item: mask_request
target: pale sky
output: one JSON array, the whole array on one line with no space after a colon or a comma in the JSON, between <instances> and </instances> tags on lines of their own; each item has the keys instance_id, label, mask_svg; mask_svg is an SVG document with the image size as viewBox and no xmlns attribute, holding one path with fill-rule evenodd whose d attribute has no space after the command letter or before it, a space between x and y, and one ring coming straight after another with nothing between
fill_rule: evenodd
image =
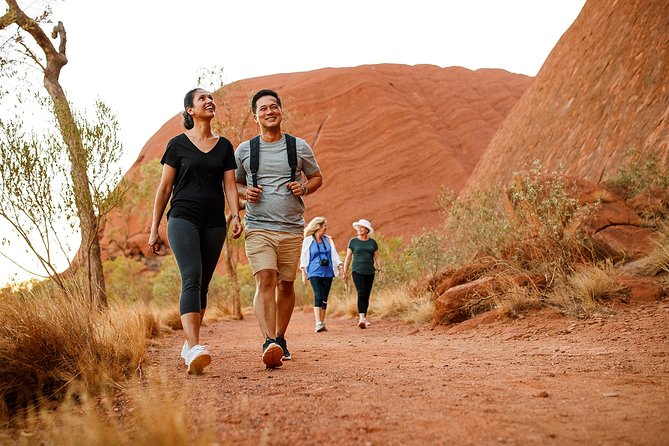
<instances>
[{"instance_id":1,"label":"pale sky","mask_svg":"<svg viewBox=\"0 0 669 446\"><path fill-rule=\"evenodd\" d=\"M224 82L272 74L306 71L327 67L349 67L377 63L430 64L442 67L459 66L471 69L498 68L535 77L552 48L582 10L585 0L411 0L341 0L328 2L315 0L266 1L226 0L118 0L112 1L64 0L55 4L53 19L63 21L67 34L67 54L69 62L62 70L60 80L70 99L78 108L91 108L98 97L107 103L118 116L125 153L123 165L124 170L132 164L146 141L169 119L181 111L184 93L194 86L202 69L222 66ZM26 276L0 257L0 286L15 272L20 280ZM0 225L1 238L9 235L4 225ZM2 1L0 11L7 10Z\"/></svg>"}]
</instances>

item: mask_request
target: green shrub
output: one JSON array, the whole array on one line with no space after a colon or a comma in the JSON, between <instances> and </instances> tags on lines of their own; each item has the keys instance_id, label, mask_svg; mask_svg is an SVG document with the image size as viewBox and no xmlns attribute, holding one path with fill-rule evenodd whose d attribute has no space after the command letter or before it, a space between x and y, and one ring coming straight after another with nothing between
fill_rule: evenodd
<instances>
[{"instance_id":1,"label":"green shrub","mask_svg":"<svg viewBox=\"0 0 669 446\"><path fill-rule=\"evenodd\" d=\"M150 274L147 269L141 262L125 257L118 257L114 259L105 261L103 267L108 298L111 301L142 302L148 305L152 298L153 274Z\"/></svg>"},{"instance_id":2,"label":"green shrub","mask_svg":"<svg viewBox=\"0 0 669 446\"><path fill-rule=\"evenodd\" d=\"M657 154L651 151L640 151L632 149L627 152L624 161L619 168L616 176L607 183L624 193L625 198L630 198L640 194L654 189L667 190L669 187L669 166L662 164L658 158Z\"/></svg>"}]
</instances>

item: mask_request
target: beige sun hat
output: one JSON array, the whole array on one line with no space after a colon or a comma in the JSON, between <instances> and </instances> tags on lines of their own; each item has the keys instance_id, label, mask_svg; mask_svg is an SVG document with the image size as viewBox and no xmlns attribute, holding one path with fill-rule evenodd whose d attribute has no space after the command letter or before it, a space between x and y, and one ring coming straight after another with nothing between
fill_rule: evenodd
<instances>
[{"instance_id":1,"label":"beige sun hat","mask_svg":"<svg viewBox=\"0 0 669 446\"><path fill-rule=\"evenodd\" d=\"M368 229L370 235L374 233L374 230L371 224L368 220L364 219L360 219L359 221L353 223L352 226L357 229L358 225L364 227Z\"/></svg>"}]
</instances>

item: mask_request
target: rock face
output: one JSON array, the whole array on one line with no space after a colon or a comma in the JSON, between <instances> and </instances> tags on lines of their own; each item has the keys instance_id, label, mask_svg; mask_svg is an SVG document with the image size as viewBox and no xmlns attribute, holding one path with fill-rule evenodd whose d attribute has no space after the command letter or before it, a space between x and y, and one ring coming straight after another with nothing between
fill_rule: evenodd
<instances>
[{"instance_id":1,"label":"rock face","mask_svg":"<svg viewBox=\"0 0 669 446\"><path fill-rule=\"evenodd\" d=\"M552 170L564 164L566 174L598 182L614 175L629 149L655 154L666 165L669 160L669 0L617 0L611 1L589 0L574 23L562 37L547 59L531 86L512 111L490 143L469 180L465 190L494 187L507 183L514 171L523 169L531 161L540 160L543 166Z\"/></svg>"},{"instance_id":2,"label":"rock face","mask_svg":"<svg viewBox=\"0 0 669 446\"><path fill-rule=\"evenodd\" d=\"M366 217L383 236L404 236L405 240L440 222L440 216L434 204L442 184L457 193L461 190L485 148L509 112L532 81L530 77L493 69L469 70L458 67L443 68L426 65L413 66L384 64L268 76L244 80L226 87L216 93L218 130L236 145L258 133L249 109L250 95L262 88L276 89L281 96L286 115L284 130L307 140L314 150L324 175L324 186L312 196L306 196L306 221L321 214L329 219L329 232L335 239L340 250L344 249L349 238L355 235L350 223ZM184 130L179 114L169 121L147 142L128 175L132 175L142 164L159 162L168 140ZM134 253L143 252L148 234L153 196L139 206L150 210L146 216L127 232L133 236L123 250ZM120 254L119 244L111 241L111 229L120 218L112 215L105 231L105 253L108 257Z\"/></svg>"}]
</instances>

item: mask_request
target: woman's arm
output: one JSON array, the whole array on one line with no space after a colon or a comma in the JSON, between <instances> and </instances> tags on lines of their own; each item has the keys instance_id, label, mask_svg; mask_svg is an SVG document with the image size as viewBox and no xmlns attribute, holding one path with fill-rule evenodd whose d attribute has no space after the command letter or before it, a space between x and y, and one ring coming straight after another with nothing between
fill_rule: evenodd
<instances>
[{"instance_id":1,"label":"woman's arm","mask_svg":"<svg viewBox=\"0 0 669 446\"><path fill-rule=\"evenodd\" d=\"M376 270L378 271L379 275L379 280L383 279L382 278L381 258L380 257L379 252L378 250L374 252L374 262L376 266Z\"/></svg>"},{"instance_id":2,"label":"woman's arm","mask_svg":"<svg viewBox=\"0 0 669 446\"><path fill-rule=\"evenodd\" d=\"M228 170L224 172L224 181L225 196L228 206L232 213L231 226L232 224L232 235L234 239L239 238L242 232L242 227L239 212L239 202L237 185L235 178L234 170Z\"/></svg>"},{"instance_id":3,"label":"woman's arm","mask_svg":"<svg viewBox=\"0 0 669 446\"><path fill-rule=\"evenodd\" d=\"M349 248L347 248L347 251L344 263L343 272L343 278L345 282L348 280L348 272L352 257L353 251Z\"/></svg>"},{"instance_id":4,"label":"woman's arm","mask_svg":"<svg viewBox=\"0 0 669 446\"><path fill-rule=\"evenodd\" d=\"M157 254L162 243L162 240L159 234L159 228L162 217L172 192L173 185L176 175L176 168L164 163L159 185L156 191L153 210L153 216L149 239L149 248L152 253Z\"/></svg>"},{"instance_id":5,"label":"woman's arm","mask_svg":"<svg viewBox=\"0 0 669 446\"><path fill-rule=\"evenodd\" d=\"M343 272L343 263L340 257L336 248L333 239L327 235L327 238L329 241L331 249L331 253L332 267L335 276L339 275L339 273Z\"/></svg>"}]
</instances>

